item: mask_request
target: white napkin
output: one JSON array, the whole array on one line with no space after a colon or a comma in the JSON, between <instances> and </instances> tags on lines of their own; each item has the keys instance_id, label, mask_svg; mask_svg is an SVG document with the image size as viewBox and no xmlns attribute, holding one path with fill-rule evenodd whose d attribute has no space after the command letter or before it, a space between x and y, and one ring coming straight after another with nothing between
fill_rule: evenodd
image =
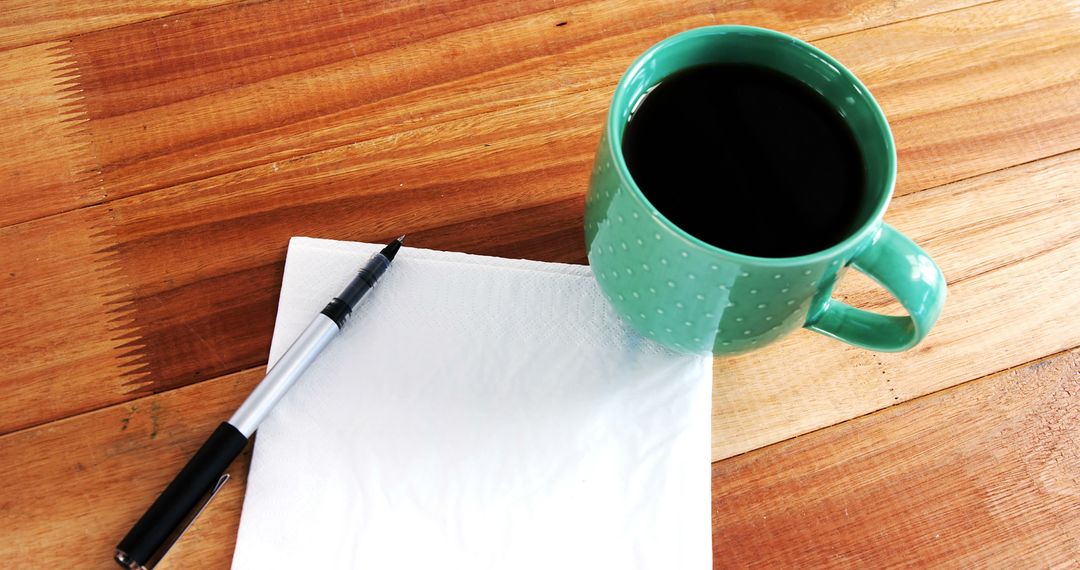
<instances>
[{"instance_id":1,"label":"white napkin","mask_svg":"<svg viewBox=\"0 0 1080 570\"><path fill-rule=\"evenodd\" d=\"M644 339L625 327L606 302L587 267L403 248L385 276L363 302L342 332L259 428L233 563L233 569L314 568L401 569L674 569L711 567L710 441L711 357L675 354ZM290 244L270 357L273 363L310 320L351 278L357 268L382 246L294 237Z\"/></svg>"}]
</instances>

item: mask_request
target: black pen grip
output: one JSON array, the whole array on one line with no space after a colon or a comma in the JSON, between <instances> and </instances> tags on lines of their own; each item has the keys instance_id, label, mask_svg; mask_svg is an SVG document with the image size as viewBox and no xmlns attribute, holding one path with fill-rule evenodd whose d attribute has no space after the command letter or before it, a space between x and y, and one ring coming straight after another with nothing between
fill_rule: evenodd
<instances>
[{"instance_id":1,"label":"black pen grip","mask_svg":"<svg viewBox=\"0 0 1080 570\"><path fill-rule=\"evenodd\" d=\"M137 522L116 548L126 554L128 559L143 564L147 563L185 520L202 499L216 484L229 465L245 447L248 439L233 426L223 421L207 440Z\"/></svg>"}]
</instances>

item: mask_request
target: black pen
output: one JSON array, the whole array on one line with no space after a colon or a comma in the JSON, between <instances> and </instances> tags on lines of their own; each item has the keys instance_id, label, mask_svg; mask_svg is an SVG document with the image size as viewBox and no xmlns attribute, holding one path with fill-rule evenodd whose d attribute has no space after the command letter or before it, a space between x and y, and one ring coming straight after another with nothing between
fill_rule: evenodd
<instances>
[{"instance_id":1,"label":"black pen","mask_svg":"<svg viewBox=\"0 0 1080 570\"><path fill-rule=\"evenodd\" d=\"M114 559L124 568L140 570L153 568L217 493L230 476L224 472L244 448L249 438L272 409L341 329L351 312L389 266L404 241L404 235L390 243L371 258L341 293L330 301L292 344L227 422L222 422L208 439L120 542L117 546Z\"/></svg>"}]
</instances>

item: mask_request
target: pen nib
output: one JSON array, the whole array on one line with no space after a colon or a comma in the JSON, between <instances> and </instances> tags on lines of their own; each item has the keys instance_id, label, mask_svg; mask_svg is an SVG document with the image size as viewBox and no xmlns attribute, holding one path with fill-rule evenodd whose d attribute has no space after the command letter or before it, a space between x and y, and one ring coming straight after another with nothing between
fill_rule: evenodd
<instances>
[{"instance_id":1,"label":"pen nib","mask_svg":"<svg viewBox=\"0 0 1080 570\"><path fill-rule=\"evenodd\" d=\"M404 240L405 235L402 235L383 248L380 253L387 258L388 261L392 261L400 248Z\"/></svg>"}]
</instances>

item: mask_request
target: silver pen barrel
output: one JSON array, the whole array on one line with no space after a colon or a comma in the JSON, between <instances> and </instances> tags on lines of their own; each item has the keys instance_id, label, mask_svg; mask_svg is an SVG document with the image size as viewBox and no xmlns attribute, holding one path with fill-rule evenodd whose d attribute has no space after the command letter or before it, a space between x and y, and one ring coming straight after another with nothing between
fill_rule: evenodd
<instances>
[{"instance_id":1,"label":"silver pen barrel","mask_svg":"<svg viewBox=\"0 0 1080 570\"><path fill-rule=\"evenodd\" d=\"M318 314L276 363L271 368L263 379L227 422L232 425L246 437L250 437L268 414L321 352L338 333L339 329L335 321L323 314Z\"/></svg>"},{"instance_id":2,"label":"silver pen barrel","mask_svg":"<svg viewBox=\"0 0 1080 570\"><path fill-rule=\"evenodd\" d=\"M277 363L272 366L263 379L227 422L233 426L246 437L250 437L269 413L340 330L359 302L373 287L375 283L388 268L404 237L404 235L371 257L339 295L333 298L291 345Z\"/></svg>"}]
</instances>

